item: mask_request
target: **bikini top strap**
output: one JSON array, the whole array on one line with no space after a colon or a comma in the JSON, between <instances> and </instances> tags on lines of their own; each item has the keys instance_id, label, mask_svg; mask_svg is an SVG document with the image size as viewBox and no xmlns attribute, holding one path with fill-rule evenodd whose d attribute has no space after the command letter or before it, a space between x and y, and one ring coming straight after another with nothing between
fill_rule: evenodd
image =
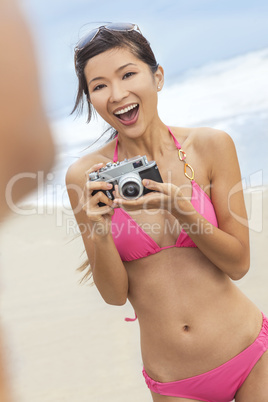
<instances>
[{"instance_id":1,"label":"bikini top strap","mask_svg":"<svg viewBox=\"0 0 268 402\"><path fill-rule=\"evenodd\" d=\"M180 143L179 143L174 135L171 130L170 127L167 126L169 132L173 138L175 144L178 150L182 149L181 148L181 147Z\"/></svg>"},{"instance_id":2,"label":"bikini top strap","mask_svg":"<svg viewBox=\"0 0 268 402\"><path fill-rule=\"evenodd\" d=\"M126 317L125 320L127 322L133 322L137 320L137 315L135 311L135 317L134 318L130 318Z\"/></svg>"},{"instance_id":3,"label":"bikini top strap","mask_svg":"<svg viewBox=\"0 0 268 402\"><path fill-rule=\"evenodd\" d=\"M168 129L170 134L172 135L174 142L178 150L178 155L180 160L184 162L184 173L187 178L191 181L195 180L194 179L194 170L190 164L186 163L186 154L182 149L180 144L177 140L169 127L167 126ZM188 174L189 171L190 174ZM187 171L188 168L188 172Z\"/></svg>"},{"instance_id":4,"label":"bikini top strap","mask_svg":"<svg viewBox=\"0 0 268 402\"><path fill-rule=\"evenodd\" d=\"M116 138L116 143L114 152L113 161L115 164L118 160L118 134Z\"/></svg>"}]
</instances>

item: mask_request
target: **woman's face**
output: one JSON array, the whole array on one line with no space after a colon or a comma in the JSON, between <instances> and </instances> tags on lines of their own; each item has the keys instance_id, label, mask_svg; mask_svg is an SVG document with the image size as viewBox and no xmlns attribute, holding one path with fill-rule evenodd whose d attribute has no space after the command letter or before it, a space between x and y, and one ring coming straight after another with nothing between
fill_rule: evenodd
<instances>
[{"instance_id":1,"label":"woman's face","mask_svg":"<svg viewBox=\"0 0 268 402\"><path fill-rule=\"evenodd\" d=\"M135 136L145 131L149 124L151 124L158 118L157 107L157 94L159 82L163 79L163 73L160 67L154 75L148 65L140 60L127 49L123 48L116 48L105 52L96 56L89 60L85 68L85 75L88 86L90 101L95 109L101 117L119 132L123 132Z\"/></svg>"}]
</instances>

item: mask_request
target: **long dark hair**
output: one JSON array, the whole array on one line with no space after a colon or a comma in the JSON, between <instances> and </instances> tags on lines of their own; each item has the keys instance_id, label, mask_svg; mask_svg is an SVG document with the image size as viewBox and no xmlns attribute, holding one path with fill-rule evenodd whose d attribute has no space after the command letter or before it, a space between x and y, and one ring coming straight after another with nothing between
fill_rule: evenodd
<instances>
[{"instance_id":1,"label":"long dark hair","mask_svg":"<svg viewBox=\"0 0 268 402\"><path fill-rule=\"evenodd\" d=\"M88 60L108 50L116 48L124 48L128 49L140 60L147 64L153 74L157 71L158 65L154 54L149 43L143 35L135 30L129 31L114 31L102 28L93 40L81 48L77 47L75 48L74 61L76 74L78 78L78 88L74 107L71 113L81 114L83 111L85 101L88 107L88 115L87 122L90 123L94 110L91 104L86 80L84 72ZM92 272L88 259L77 269L82 272L87 270L82 279L81 282L86 281L92 277ZM115 137L117 133L114 129L107 143ZM91 146L97 142L109 129L108 128Z\"/></svg>"},{"instance_id":2,"label":"long dark hair","mask_svg":"<svg viewBox=\"0 0 268 402\"><path fill-rule=\"evenodd\" d=\"M75 69L78 80L78 88L74 107L71 113L77 112L77 114L81 114L83 110L85 101L88 107L88 117L87 122L89 123L91 119L93 111L88 91L88 88L84 72L85 67L88 61L95 56L113 48L127 48L139 59L148 65L153 73L157 72L158 65L155 56L147 39L140 33L134 30L130 31L114 31L102 28L93 40L80 49L76 47L74 57Z\"/></svg>"}]
</instances>

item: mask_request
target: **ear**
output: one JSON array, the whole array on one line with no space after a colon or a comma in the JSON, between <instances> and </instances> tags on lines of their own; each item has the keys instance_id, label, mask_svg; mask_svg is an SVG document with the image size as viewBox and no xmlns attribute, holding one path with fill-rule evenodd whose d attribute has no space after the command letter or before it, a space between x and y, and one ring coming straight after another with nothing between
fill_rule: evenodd
<instances>
[{"instance_id":1,"label":"ear","mask_svg":"<svg viewBox=\"0 0 268 402\"><path fill-rule=\"evenodd\" d=\"M157 85L157 90L159 91L163 88L164 82L164 71L163 67L159 65L157 71L155 73L155 81Z\"/></svg>"}]
</instances>

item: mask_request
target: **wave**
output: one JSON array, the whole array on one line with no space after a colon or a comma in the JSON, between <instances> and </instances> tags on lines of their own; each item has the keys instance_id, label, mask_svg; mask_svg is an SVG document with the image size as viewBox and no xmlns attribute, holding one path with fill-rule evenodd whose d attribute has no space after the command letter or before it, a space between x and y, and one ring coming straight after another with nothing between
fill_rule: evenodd
<instances>
[{"instance_id":1,"label":"wave","mask_svg":"<svg viewBox=\"0 0 268 402\"><path fill-rule=\"evenodd\" d=\"M267 159L266 155L268 138L267 134L268 120L268 48L226 60L212 63L197 69L190 70L178 77L173 79L174 83L164 88L159 96L159 115L166 124L172 126L208 126L220 129L228 132L235 142L241 167L242 177L247 179L250 188L252 181L250 177L258 176L258 186L268 182ZM38 202L49 204L55 203L59 204L68 203L65 189L64 178L67 167L78 158L94 149L103 143L103 140L91 147L89 146L107 129L107 125L98 115L90 124L86 124L86 115L76 119L72 116L50 121L57 145L58 153L57 162L51 174L50 185L42 199L38 198ZM30 197L33 203L37 202L36 193Z\"/></svg>"},{"instance_id":2,"label":"wave","mask_svg":"<svg viewBox=\"0 0 268 402\"><path fill-rule=\"evenodd\" d=\"M268 69L268 48L259 51L253 52L227 60L208 64L201 68L188 71L185 76L181 78L179 83L175 83L171 86L163 90L159 102L159 112L163 120L175 125L205 125L231 118L268 110L268 77L267 73Z\"/></svg>"}]
</instances>

